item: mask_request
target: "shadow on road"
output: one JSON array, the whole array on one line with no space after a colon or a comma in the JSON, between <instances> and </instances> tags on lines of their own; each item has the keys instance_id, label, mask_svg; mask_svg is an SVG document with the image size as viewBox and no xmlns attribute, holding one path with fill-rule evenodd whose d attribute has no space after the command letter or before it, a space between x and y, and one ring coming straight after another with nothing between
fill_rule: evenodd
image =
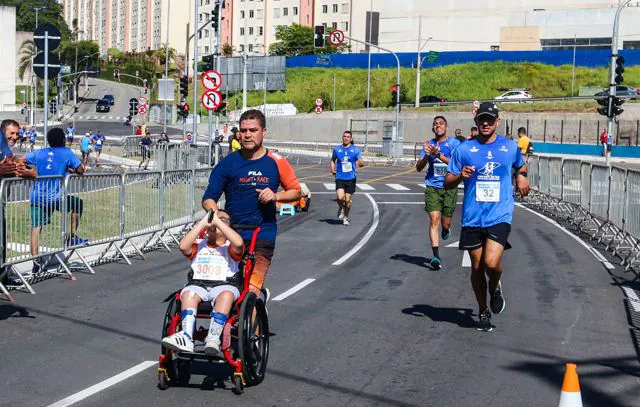
<instances>
[{"instance_id":1,"label":"shadow on road","mask_svg":"<svg viewBox=\"0 0 640 407\"><path fill-rule=\"evenodd\" d=\"M459 327L466 328L476 328L476 322L472 319L473 312L471 309L461 308L439 308L424 304L413 305L411 308L404 308L401 313L418 317L427 317L436 322L446 322L458 325Z\"/></svg>"},{"instance_id":2,"label":"shadow on road","mask_svg":"<svg viewBox=\"0 0 640 407\"><path fill-rule=\"evenodd\" d=\"M323 222L332 225L342 225L343 223L343 221L342 220L327 218L328 219L323 219L319 220L319 222Z\"/></svg>"},{"instance_id":3,"label":"shadow on road","mask_svg":"<svg viewBox=\"0 0 640 407\"><path fill-rule=\"evenodd\" d=\"M6 319L19 317L20 318L30 318L35 319L35 316L30 315L29 310L23 307L11 305L12 304L6 304L0 305L0 321Z\"/></svg>"},{"instance_id":4,"label":"shadow on road","mask_svg":"<svg viewBox=\"0 0 640 407\"><path fill-rule=\"evenodd\" d=\"M420 256L414 256L406 254L396 254L392 256L391 255L390 259L403 261L410 264L422 267L426 267L432 259Z\"/></svg>"}]
</instances>

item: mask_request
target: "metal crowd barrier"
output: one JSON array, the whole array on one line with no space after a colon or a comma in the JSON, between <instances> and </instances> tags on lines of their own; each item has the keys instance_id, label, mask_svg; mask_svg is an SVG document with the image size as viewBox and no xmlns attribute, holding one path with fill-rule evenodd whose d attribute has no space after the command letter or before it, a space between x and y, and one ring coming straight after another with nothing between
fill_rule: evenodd
<instances>
[{"instance_id":1,"label":"metal crowd barrier","mask_svg":"<svg viewBox=\"0 0 640 407\"><path fill-rule=\"evenodd\" d=\"M69 175L65 177L40 177L36 179L4 178L0 184L0 196L3 212L0 218L0 226L6 233L6 241L0 242L0 248L5 254L1 268L19 279L6 286L0 283L0 290L11 300L9 289L25 290L35 295L32 284L41 279L59 275L74 279L72 271L81 270L94 273L92 265L121 260L131 265L129 258L133 255L144 257L144 252L159 247L171 250L167 241L177 243L182 232L203 214L200 201L208 184L211 167L207 168L158 172L138 172L122 174L109 174ZM35 274L26 270L37 262L42 265L42 272ZM37 250L32 250L31 240L37 236ZM74 255L79 261L71 261ZM219 204L224 206L224 198Z\"/></svg>"},{"instance_id":2,"label":"metal crowd barrier","mask_svg":"<svg viewBox=\"0 0 640 407\"><path fill-rule=\"evenodd\" d=\"M529 203L565 220L600 243L620 259L620 264L628 270L640 263L640 171L636 171L617 167L609 167L571 159L563 159L556 157L537 156L528 158L528 165L531 176L532 196Z\"/></svg>"}]
</instances>

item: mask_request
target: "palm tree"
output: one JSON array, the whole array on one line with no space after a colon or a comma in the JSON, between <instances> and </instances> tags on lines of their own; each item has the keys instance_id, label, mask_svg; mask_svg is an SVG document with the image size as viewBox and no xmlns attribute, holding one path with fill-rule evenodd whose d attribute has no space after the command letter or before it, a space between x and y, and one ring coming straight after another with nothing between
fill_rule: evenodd
<instances>
[{"instance_id":1,"label":"palm tree","mask_svg":"<svg viewBox=\"0 0 640 407\"><path fill-rule=\"evenodd\" d=\"M26 39L21 45L19 49L18 76L22 82L25 72L29 71L30 72L32 68L32 63L37 53L37 49L34 41L30 39Z\"/></svg>"}]
</instances>

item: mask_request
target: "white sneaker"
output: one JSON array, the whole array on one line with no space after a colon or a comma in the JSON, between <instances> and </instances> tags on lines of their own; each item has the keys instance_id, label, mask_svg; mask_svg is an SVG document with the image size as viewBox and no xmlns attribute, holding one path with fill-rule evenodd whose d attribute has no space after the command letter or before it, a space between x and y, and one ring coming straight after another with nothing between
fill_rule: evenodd
<instances>
[{"instance_id":1,"label":"white sneaker","mask_svg":"<svg viewBox=\"0 0 640 407\"><path fill-rule=\"evenodd\" d=\"M344 218L344 214L342 212L342 207L339 207L338 211L337 216L339 220L343 220Z\"/></svg>"},{"instance_id":2,"label":"white sneaker","mask_svg":"<svg viewBox=\"0 0 640 407\"><path fill-rule=\"evenodd\" d=\"M169 336L162 339L162 345L166 348L177 351L192 352L194 351L194 344L192 340L186 335L181 331Z\"/></svg>"},{"instance_id":3,"label":"white sneaker","mask_svg":"<svg viewBox=\"0 0 640 407\"><path fill-rule=\"evenodd\" d=\"M213 337L215 336L208 335L205 340L205 350L204 350L207 355L214 356L222 356L222 353L220 349L220 339L217 337Z\"/></svg>"},{"instance_id":4,"label":"white sneaker","mask_svg":"<svg viewBox=\"0 0 640 407\"><path fill-rule=\"evenodd\" d=\"M348 226L350 225L350 223L349 219L345 217L343 220L343 225Z\"/></svg>"}]
</instances>

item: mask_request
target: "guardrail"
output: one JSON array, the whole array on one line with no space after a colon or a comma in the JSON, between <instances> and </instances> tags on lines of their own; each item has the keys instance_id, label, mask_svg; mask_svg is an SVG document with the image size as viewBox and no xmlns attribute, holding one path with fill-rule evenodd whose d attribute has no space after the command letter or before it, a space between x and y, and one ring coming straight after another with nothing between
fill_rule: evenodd
<instances>
[{"instance_id":1,"label":"guardrail","mask_svg":"<svg viewBox=\"0 0 640 407\"><path fill-rule=\"evenodd\" d=\"M159 137L152 137L152 142L151 146L145 146L141 145L141 136L127 136L122 138L122 158L137 159L149 158L152 163L151 168L160 171L166 171L190 169L194 169L203 166L215 165L218 162L213 158L214 154L207 145L185 144L172 142L162 143L158 143ZM148 162L146 168L150 168Z\"/></svg>"},{"instance_id":2,"label":"guardrail","mask_svg":"<svg viewBox=\"0 0 640 407\"><path fill-rule=\"evenodd\" d=\"M541 156L532 156L527 159L532 191L531 197L528 201L531 205L564 220L581 232L586 233L592 239L604 245L607 251L612 251L613 255L620 259L620 263L627 271L640 264L640 172L615 166L609 167L576 160Z\"/></svg>"},{"instance_id":3,"label":"guardrail","mask_svg":"<svg viewBox=\"0 0 640 407\"><path fill-rule=\"evenodd\" d=\"M186 228L202 216L200 200L207 186L211 167L197 169L156 172L138 172L122 174L107 174L69 175L65 177L40 177L36 179L4 178L0 184L1 211L0 229L6 233L6 240L0 241L0 248L6 257L1 266L5 273L12 273L11 283L6 286L0 283L0 291L12 300L9 290L25 290L35 295L32 284L41 279L56 276L63 276L74 280L73 271L94 272L92 265L121 260L131 265L130 256L144 257L145 252L160 247L170 251L169 243L178 243L178 238ZM42 271L34 274L29 271L35 262L42 264Z\"/></svg>"}]
</instances>

